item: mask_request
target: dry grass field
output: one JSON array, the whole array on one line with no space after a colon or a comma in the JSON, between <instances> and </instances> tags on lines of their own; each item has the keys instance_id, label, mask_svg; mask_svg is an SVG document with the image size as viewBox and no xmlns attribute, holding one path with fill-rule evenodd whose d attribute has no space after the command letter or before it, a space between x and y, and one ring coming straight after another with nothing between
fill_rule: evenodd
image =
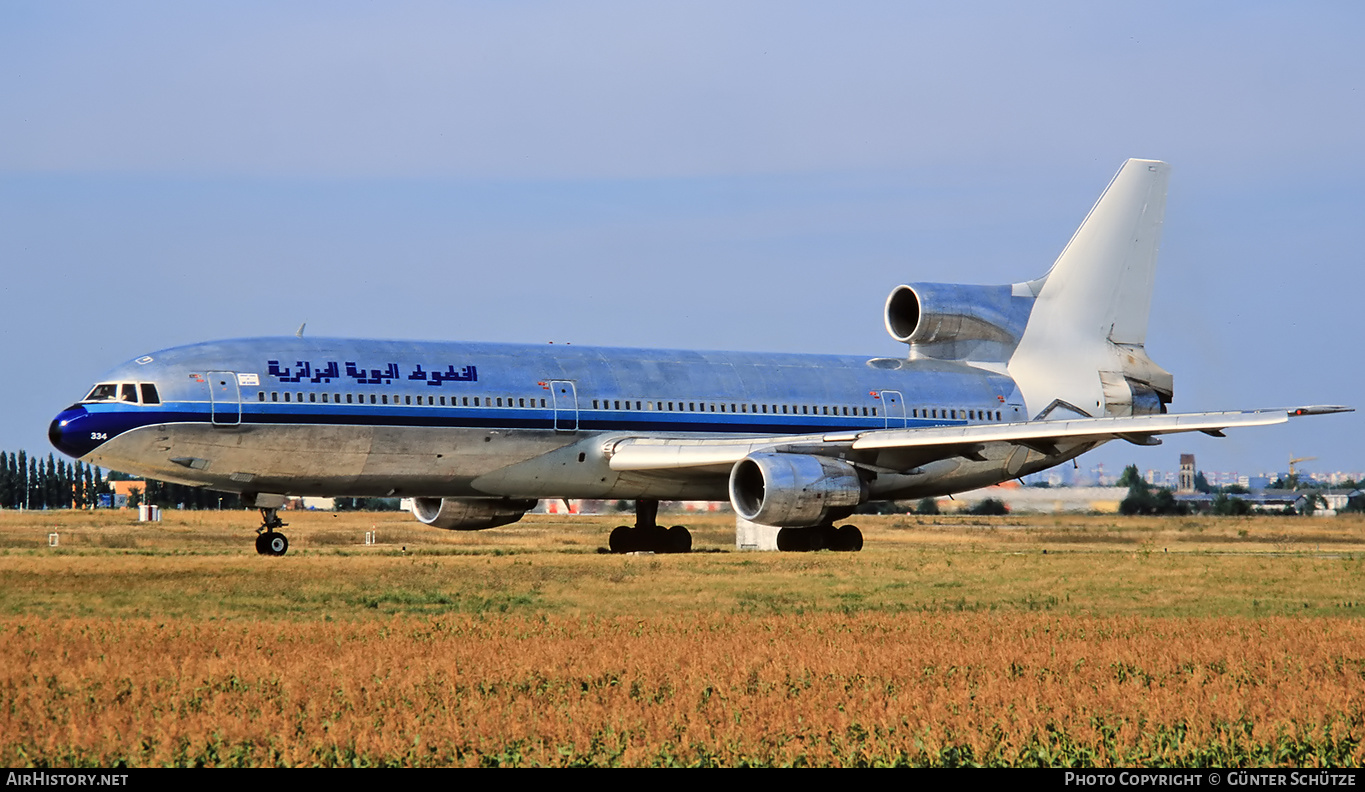
<instances>
[{"instance_id":1,"label":"dry grass field","mask_svg":"<svg viewBox=\"0 0 1365 792\"><path fill-rule=\"evenodd\" d=\"M403 514L288 513L291 553L282 559L257 556L251 543L255 514L167 512L161 524L139 524L122 512L0 513L0 761L8 765L1134 765L1358 765L1365 753L1365 521L1357 518L859 517L868 544L862 553L735 553L731 517L677 517L694 530L694 554L614 556L600 552L616 518L538 516L491 532L459 533L427 529Z\"/></svg>"}]
</instances>

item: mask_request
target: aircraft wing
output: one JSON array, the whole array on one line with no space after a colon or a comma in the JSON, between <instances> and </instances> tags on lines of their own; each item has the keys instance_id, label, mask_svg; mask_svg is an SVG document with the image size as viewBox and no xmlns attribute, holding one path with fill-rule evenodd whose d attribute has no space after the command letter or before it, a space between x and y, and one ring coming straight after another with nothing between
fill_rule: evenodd
<instances>
[{"instance_id":1,"label":"aircraft wing","mask_svg":"<svg viewBox=\"0 0 1365 792\"><path fill-rule=\"evenodd\" d=\"M1197 431L1220 437L1225 429L1280 424L1295 416L1349 412L1354 408L1332 405L1245 411L1168 414L938 427L877 429L810 435L775 436L732 439L629 437L618 439L606 448L611 469L619 471L722 470L756 451L830 455L854 452L900 449L921 451L915 457L922 462L926 453L932 458L971 457L987 444L1001 443L1027 447L1045 453L1057 453L1059 445L1122 439L1140 445L1157 445L1159 435Z\"/></svg>"}]
</instances>

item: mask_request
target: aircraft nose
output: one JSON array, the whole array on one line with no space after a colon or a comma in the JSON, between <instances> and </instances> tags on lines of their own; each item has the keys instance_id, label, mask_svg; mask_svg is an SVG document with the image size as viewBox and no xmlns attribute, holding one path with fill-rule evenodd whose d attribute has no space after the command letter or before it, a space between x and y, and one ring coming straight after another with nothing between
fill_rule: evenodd
<instances>
[{"instance_id":1,"label":"aircraft nose","mask_svg":"<svg viewBox=\"0 0 1365 792\"><path fill-rule=\"evenodd\" d=\"M72 407L61 412L50 424L48 434L51 444L63 453L74 458L79 458L90 452L100 442L94 441L91 432L81 432L82 419L87 415L86 410L80 407Z\"/></svg>"}]
</instances>

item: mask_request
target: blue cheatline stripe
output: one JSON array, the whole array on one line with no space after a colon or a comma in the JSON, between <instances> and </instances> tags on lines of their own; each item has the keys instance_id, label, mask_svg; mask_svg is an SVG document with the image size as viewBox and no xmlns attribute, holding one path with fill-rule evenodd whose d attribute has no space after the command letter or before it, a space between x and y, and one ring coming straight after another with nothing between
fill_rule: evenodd
<instances>
[{"instance_id":1,"label":"blue cheatline stripe","mask_svg":"<svg viewBox=\"0 0 1365 792\"><path fill-rule=\"evenodd\" d=\"M487 429L493 428L555 430L555 412L547 409L365 406L362 410L317 409L313 404L297 411L275 403L264 407L244 403L240 423L244 425L396 426ZM629 413L614 411L578 411L577 431L683 432L753 434L808 434L885 428L885 418L818 416L833 420L818 423L808 420L817 416L757 416L750 414L676 413ZM164 405L160 408L132 407L104 411L99 405L86 405L88 416L83 430L107 432L110 437L143 426L173 423L211 423L209 403L180 403ZM966 421L911 419L906 420L907 427L966 425ZM572 418L561 414L559 424L572 423Z\"/></svg>"}]
</instances>

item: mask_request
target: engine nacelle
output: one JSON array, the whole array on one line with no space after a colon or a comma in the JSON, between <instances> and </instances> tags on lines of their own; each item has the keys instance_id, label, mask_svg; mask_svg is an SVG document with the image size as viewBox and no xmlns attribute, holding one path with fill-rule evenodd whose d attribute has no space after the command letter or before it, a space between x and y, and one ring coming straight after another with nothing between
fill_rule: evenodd
<instances>
[{"instance_id":1,"label":"engine nacelle","mask_svg":"<svg viewBox=\"0 0 1365 792\"><path fill-rule=\"evenodd\" d=\"M412 513L420 522L440 529L469 531L486 529L513 523L521 519L527 511L536 506L537 500L443 498L419 497L412 500Z\"/></svg>"},{"instance_id":2,"label":"engine nacelle","mask_svg":"<svg viewBox=\"0 0 1365 792\"><path fill-rule=\"evenodd\" d=\"M884 319L887 331L896 340L910 345L913 353L945 360L1007 361L1021 338L1036 298L1028 284L989 286L950 284L919 283L895 287L887 298Z\"/></svg>"},{"instance_id":3,"label":"engine nacelle","mask_svg":"<svg viewBox=\"0 0 1365 792\"><path fill-rule=\"evenodd\" d=\"M828 519L841 517L840 510L850 510L867 499L867 488L855 468L844 461L820 456L782 453L759 453L749 455L735 464L730 476L729 489L731 505L743 519L760 524L785 527L806 527L824 524Z\"/></svg>"}]
</instances>

